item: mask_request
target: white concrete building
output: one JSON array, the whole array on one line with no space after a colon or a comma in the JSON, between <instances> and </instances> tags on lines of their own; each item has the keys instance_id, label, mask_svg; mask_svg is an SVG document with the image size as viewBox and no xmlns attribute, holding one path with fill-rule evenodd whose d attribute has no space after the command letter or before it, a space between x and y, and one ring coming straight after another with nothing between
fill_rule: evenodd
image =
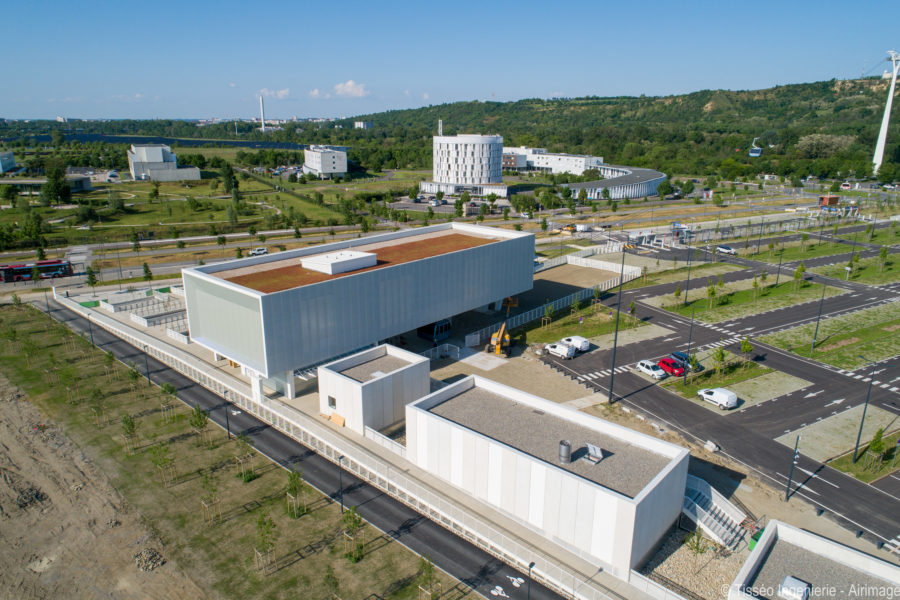
<instances>
[{"instance_id":1,"label":"white concrete building","mask_svg":"<svg viewBox=\"0 0 900 600\"><path fill-rule=\"evenodd\" d=\"M596 157L588 155L577 155L561 153L548 153L544 148L514 147L504 148L504 155L515 155L524 159L524 169L550 173L554 174L569 173L575 175L582 175L587 169L599 169L604 165L602 157Z\"/></svg>"},{"instance_id":2,"label":"white concrete building","mask_svg":"<svg viewBox=\"0 0 900 600\"><path fill-rule=\"evenodd\" d=\"M306 174L312 173L320 178L330 178L338 176L344 176L347 172L347 155L346 151L323 146L313 146L304 151L304 159L303 172Z\"/></svg>"},{"instance_id":3,"label":"white concrete building","mask_svg":"<svg viewBox=\"0 0 900 600\"><path fill-rule=\"evenodd\" d=\"M0 173L5 173L10 171L14 169L16 165L13 152L9 151L10 152L0 152Z\"/></svg>"},{"instance_id":4,"label":"white concrete building","mask_svg":"<svg viewBox=\"0 0 900 600\"><path fill-rule=\"evenodd\" d=\"M379 431L397 424L405 419L405 408L407 404L425 396L429 393L430 360L422 355L406 351L391 345L382 345L332 362L318 368L319 413L339 423L343 420L346 427L363 436L366 428Z\"/></svg>"},{"instance_id":5,"label":"white concrete building","mask_svg":"<svg viewBox=\"0 0 900 600\"><path fill-rule=\"evenodd\" d=\"M651 169L603 164L597 168L605 179L595 181L560 184L573 190L573 195L577 197L581 190L584 189L588 200L600 200L606 198L603 190L607 190L608 198L612 200L620 200L626 198L636 198L652 196L657 194L658 185L667 179L666 174Z\"/></svg>"},{"instance_id":6,"label":"white concrete building","mask_svg":"<svg viewBox=\"0 0 900 600\"><path fill-rule=\"evenodd\" d=\"M178 168L177 163L177 158L169 146L162 144L133 144L127 152L130 173L134 180L171 181L197 180L201 179L200 170L196 167Z\"/></svg>"},{"instance_id":7,"label":"white concrete building","mask_svg":"<svg viewBox=\"0 0 900 600\"><path fill-rule=\"evenodd\" d=\"M646 559L679 516L682 507L688 467L689 450L504 385L473 375L451 384L406 406L406 458L416 465L472 495L570 551L627 581L631 571Z\"/></svg>"},{"instance_id":8,"label":"white concrete building","mask_svg":"<svg viewBox=\"0 0 900 600\"><path fill-rule=\"evenodd\" d=\"M440 191L451 196L467 191L476 196L483 196L493 193L500 197L507 197L507 188L502 179L503 137L498 135L459 134L455 136L434 136L433 141L433 181L421 183L420 188L424 193L434 194Z\"/></svg>"},{"instance_id":9,"label":"white concrete building","mask_svg":"<svg viewBox=\"0 0 900 600\"><path fill-rule=\"evenodd\" d=\"M354 121L354 129L361 129L365 130L372 129L375 124L371 121Z\"/></svg>"},{"instance_id":10,"label":"white concrete building","mask_svg":"<svg viewBox=\"0 0 900 600\"><path fill-rule=\"evenodd\" d=\"M182 269L191 342L238 364L253 383L253 393L261 398L264 386L292 397L298 377L315 378L315 365L470 310L493 306L499 309L502 299L531 289L533 282L534 235L528 233L459 223L444 223L424 228L411 229L260 256ZM375 255L375 265L363 261L355 253ZM326 269L321 263L330 261L339 263ZM351 270L341 272L346 264Z\"/></svg>"},{"instance_id":11,"label":"white concrete building","mask_svg":"<svg viewBox=\"0 0 900 600\"><path fill-rule=\"evenodd\" d=\"M861 600L881 600L900 597L900 567L810 532L773 520L768 523L762 535L728 590L727 600L776 600L789 597L806 600L805 589L809 598L857 598ZM795 588L789 596L780 593L786 577L794 578L788 587Z\"/></svg>"}]
</instances>

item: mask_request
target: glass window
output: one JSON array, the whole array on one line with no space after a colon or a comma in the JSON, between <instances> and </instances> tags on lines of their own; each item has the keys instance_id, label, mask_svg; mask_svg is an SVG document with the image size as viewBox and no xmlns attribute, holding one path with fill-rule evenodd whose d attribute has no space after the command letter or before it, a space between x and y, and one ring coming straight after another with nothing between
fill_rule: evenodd
<instances>
[{"instance_id":1,"label":"glass window","mask_svg":"<svg viewBox=\"0 0 900 600\"><path fill-rule=\"evenodd\" d=\"M336 400L333 396L328 396L328 404L329 408L334 409L336 408Z\"/></svg>"}]
</instances>

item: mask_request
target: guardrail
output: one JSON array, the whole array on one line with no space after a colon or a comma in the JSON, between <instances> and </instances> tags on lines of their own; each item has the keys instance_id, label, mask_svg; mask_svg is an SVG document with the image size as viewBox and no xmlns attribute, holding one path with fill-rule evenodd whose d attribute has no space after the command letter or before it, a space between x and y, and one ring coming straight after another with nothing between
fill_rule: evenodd
<instances>
[{"instance_id":1,"label":"guardrail","mask_svg":"<svg viewBox=\"0 0 900 600\"><path fill-rule=\"evenodd\" d=\"M460 348L452 344L446 343L426 350L420 354L432 360L447 358L453 358L460 359Z\"/></svg>"},{"instance_id":2,"label":"guardrail","mask_svg":"<svg viewBox=\"0 0 900 600\"><path fill-rule=\"evenodd\" d=\"M85 308L73 300L57 296L54 288L54 298L69 309L81 315L202 385L241 407L343 468L355 473L362 479L495 557L523 571L527 571L531 562L537 563L531 573L535 579L566 597L582 600L625 600L620 594L592 580L593 574L581 572L561 563L552 556L491 524L480 516L463 508L429 486L406 474L399 468L327 428L312 417L278 400L264 397L257 401L250 396L250 387L227 374L193 364L202 362L188 353L172 347L159 347L165 343ZM596 563L596 559L574 548L565 548L583 560Z\"/></svg>"},{"instance_id":3,"label":"guardrail","mask_svg":"<svg viewBox=\"0 0 900 600\"><path fill-rule=\"evenodd\" d=\"M657 600L685 600L684 596L677 593L658 583L634 570L631 570L629 577L629 584L653 597Z\"/></svg>"}]
</instances>

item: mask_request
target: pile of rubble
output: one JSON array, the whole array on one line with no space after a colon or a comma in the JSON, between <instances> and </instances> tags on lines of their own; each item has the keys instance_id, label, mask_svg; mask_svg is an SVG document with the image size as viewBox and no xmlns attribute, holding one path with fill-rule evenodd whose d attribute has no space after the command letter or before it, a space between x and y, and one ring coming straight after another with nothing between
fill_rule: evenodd
<instances>
[{"instance_id":1,"label":"pile of rubble","mask_svg":"<svg viewBox=\"0 0 900 600\"><path fill-rule=\"evenodd\" d=\"M133 556L138 569L144 572L150 572L166 563L166 559L153 548L145 548Z\"/></svg>"}]
</instances>

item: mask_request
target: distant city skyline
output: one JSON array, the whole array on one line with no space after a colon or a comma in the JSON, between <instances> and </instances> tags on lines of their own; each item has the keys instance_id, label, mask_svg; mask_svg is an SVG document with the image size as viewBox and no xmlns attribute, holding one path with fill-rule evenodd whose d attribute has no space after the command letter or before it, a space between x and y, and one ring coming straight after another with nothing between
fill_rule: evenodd
<instances>
[{"instance_id":1,"label":"distant city skyline","mask_svg":"<svg viewBox=\"0 0 900 600\"><path fill-rule=\"evenodd\" d=\"M649 1L636 5L587 1L552 4L525 1L514 4L463 1L450 4L352 1L329 5L310 5L276 1L253 7L234 1L138 4L92 2L76 7L61 0L12 4L4 8L6 61L0 96L0 118L24 119L85 118L258 118L260 94L265 97L267 119L346 117L460 101L593 96L668 96L708 89L748 90L795 83L878 75L886 68L886 50L900 48L895 5L881 0L851 7L835 1L778 3L764 0L748 4Z\"/></svg>"}]
</instances>

